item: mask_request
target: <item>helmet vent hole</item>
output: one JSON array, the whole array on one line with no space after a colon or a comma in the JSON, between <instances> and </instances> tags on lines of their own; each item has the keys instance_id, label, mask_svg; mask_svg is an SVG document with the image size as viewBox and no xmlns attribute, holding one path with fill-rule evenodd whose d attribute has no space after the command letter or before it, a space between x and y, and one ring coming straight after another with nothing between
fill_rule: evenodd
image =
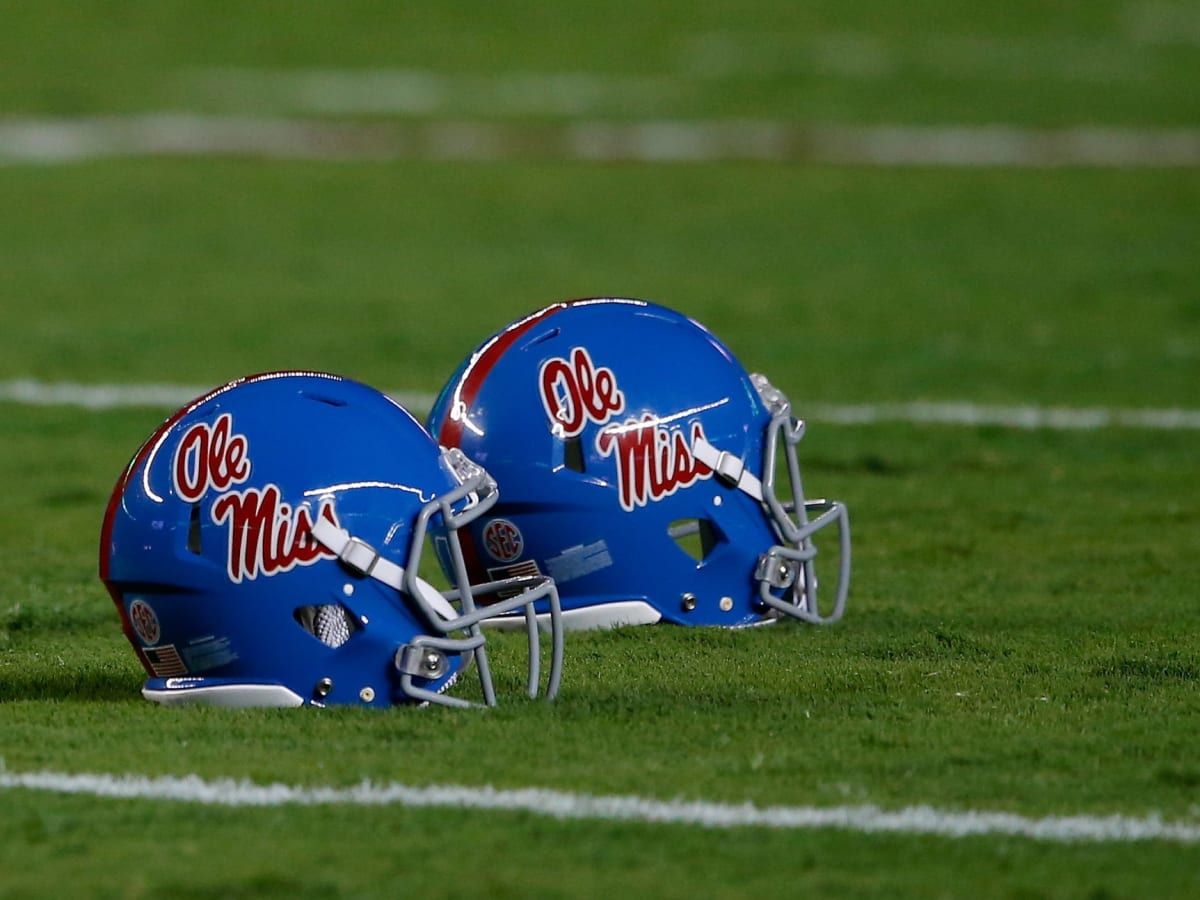
<instances>
[{"instance_id":1,"label":"helmet vent hole","mask_svg":"<svg viewBox=\"0 0 1200 900\"><path fill-rule=\"evenodd\" d=\"M720 543L721 536L715 525L708 519L694 519L675 520L668 528L668 534L680 549L698 563L704 562Z\"/></svg>"},{"instance_id":2,"label":"helmet vent hole","mask_svg":"<svg viewBox=\"0 0 1200 900\"><path fill-rule=\"evenodd\" d=\"M304 391L301 395L306 399L336 407L343 407L347 405L346 400L311 391Z\"/></svg>"},{"instance_id":3,"label":"helmet vent hole","mask_svg":"<svg viewBox=\"0 0 1200 900\"><path fill-rule=\"evenodd\" d=\"M563 454L564 454L563 463L566 468L579 473L585 472L585 466L582 442L578 436L564 441Z\"/></svg>"},{"instance_id":4,"label":"helmet vent hole","mask_svg":"<svg viewBox=\"0 0 1200 900\"><path fill-rule=\"evenodd\" d=\"M554 327L538 334L525 344L523 349L535 346L542 343L552 340L560 335L560 328Z\"/></svg>"},{"instance_id":5,"label":"helmet vent hole","mask_svg":"<svg viewBox=\"0 0 1200 900\"><path fill-rule=\"evenodd\" d=\"M329 647L336 648L346 643L360 627L348 611L339 604L314 605L299 607L294 612L295 619L306 632Z\"/></svg>"},{"instance_id":6,"label":"helmet vent hole","mask_svg":"<svg viewBox=\"0 0 1200 900\"><path fill-rule=\"evenodd\" d=\"M199 502L194 502L191 507L186 547L189 552L198 555L202 554L201 529L200 506Z\"/></svg>"}]
</instances>

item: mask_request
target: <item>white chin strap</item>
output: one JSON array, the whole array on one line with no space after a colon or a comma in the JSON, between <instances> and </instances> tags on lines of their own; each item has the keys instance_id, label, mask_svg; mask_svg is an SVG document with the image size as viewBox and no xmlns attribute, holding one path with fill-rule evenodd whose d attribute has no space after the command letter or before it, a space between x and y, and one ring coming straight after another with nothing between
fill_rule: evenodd
<instances>
[{"instance_id":1,"label":"white chin strap","mask_svg":"<svg viewBox=\"0 0 1200 900\"><path fill-rule=\"evenodd\" d=\"M373 578L400 592L404 592L406 572L404 568L379 554L371 545L353 536L325 518L318 517L310 529L314 538L334 553L353 573ZM445 620L450 621L459 617L459 613L434 586L416 576L413 580L418 599Z\"/></svg>"},{"instance_id":2,"label":"white chin strap","mask_svg":"<svg viewBox=\"0 0 1200 900\"><path fill-rule=\"evenodd\" d=\"M721 451L701 437L697 437L692 443L692 453L694 458L710 468L721 481L737 488L759 502L763 500L762 482L754 475L746 470L742 460L727 451Z\"/></svg>"}]
</instances>

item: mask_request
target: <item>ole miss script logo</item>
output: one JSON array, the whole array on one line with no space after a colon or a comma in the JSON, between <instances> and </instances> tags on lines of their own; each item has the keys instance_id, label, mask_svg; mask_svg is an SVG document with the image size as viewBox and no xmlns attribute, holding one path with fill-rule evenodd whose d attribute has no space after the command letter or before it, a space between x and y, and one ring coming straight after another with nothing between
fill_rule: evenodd
<instances>
[{"instance_id":1,"label":"ole miss script logo","mask_svg":"<svg viewBox=\"0 0 1200 900\"><path fill-rule=\"evenodd\" d=\"M227 526L227 573L232 582L285 572L299 565L309 565L323 558L337 558L335 554L316 541L310 533L313 522L308 506L292 507L283 501L280 488L271 482L261 487L235 488L250 479L252 465L247 437L235 432L231 414L225 412L212 423L197 423L186 431L175 452L172 469L173 484L176 495L186 502L196 503L210 490L221 493L210 506L210 517L215 524ZM331 500L321 500L317 515L337 525L338 521Z\"/></svg>"},{"instance_id":2,"label":"ole miss script logo","mask_svg":"<svg viewBox=\"0 0 1200 900\"><path fill-rule=\"evenodd\" d=\"M700 480L712 477L712 469L694 457L691 448L696 438L705 438L700 422L692 422L686 433L682 427L665 425L661 417L648 413L618 421L612 420L626 411L625 396L612 369L595 364L585 347L575 347L568 358L553 358L542 364L539 374L540 395L554 434L563 440L578 437L589 422L602 426L595 439L595 450L603 457L615 457L620 504L627 512L661 499Z\"/></svg>"}]
</instances>

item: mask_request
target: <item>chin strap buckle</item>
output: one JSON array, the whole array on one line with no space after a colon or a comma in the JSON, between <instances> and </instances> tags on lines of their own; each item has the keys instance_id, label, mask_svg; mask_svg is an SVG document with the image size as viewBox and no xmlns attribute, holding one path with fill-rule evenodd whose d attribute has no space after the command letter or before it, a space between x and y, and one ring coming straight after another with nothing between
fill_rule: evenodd
<instances>
[{"instance_id":1,"label":"chin strap buckle","mask_svg":"<svg viewBox=\"0 0 1200 900\"><path fill-rule=\"evenodd\" d=\"M762 482L754 475L746 470L744 462L738 457L727 451L719 450L702 437L695 437L692 446L692 453L694 458L712 470L717 478L725 485L739 489L759 502L763 500Z\"/></svg>"},{"instance_id":2,"label":"chin strap buckle","mask_svg":"<svg viewBox=\"0 0 1200 900\"><path fill-rule=\"evenodd\" d=\"M352 573L361 577L367 577L371 576L381 557L370 544L352 535L338 552L339 559Z\"/></svg>"},{"instance_id":3,"label":"chin strap buckle","mask_svg":"<svg viewBox=\"0 0 1200 900\"><path fill-rule=\"evenodd\" d=\"M406 584L404 568L379 554L368 542L356 537L324 518L318 518L311 527L311 534L318 542L336 554L340 562L355 576L372 578L400 592L411 590L433 611L447 621L458 618L459 614L441 593L427 582L419 578L413 579L411 584Z\"/></svg>"}]
</instances>

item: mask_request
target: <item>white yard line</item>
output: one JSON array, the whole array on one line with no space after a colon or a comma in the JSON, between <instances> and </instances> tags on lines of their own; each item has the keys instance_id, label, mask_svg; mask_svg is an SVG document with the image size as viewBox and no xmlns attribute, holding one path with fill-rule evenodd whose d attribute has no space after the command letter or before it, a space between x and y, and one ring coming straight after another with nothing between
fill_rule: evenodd
<instances>
[{"instance_id":1,"label":"white yard line","mask_svg":"<svg viewBox=\"0 0 1200 900\"><path fill-rule=\"evenodd\" d=\"M207 107L324 115L482 115L490 118L535 115L580 117L599 114L654 115L690 96L703 96L704 82L672 75L647 76L586 72L507 71L488 73L447 72L429 69L294 69L288 70L225 68L181 73L181 88Z\"/></svg>"},{"instance_id":2,"label":"white yard line","mask_svg":"<svg viewBox=\"0 0 1200 900\"><path fill-rule=\"evenodd\" d=\"M147 407L169 409L177 408L208 391L211 387L190 386L174 384L128 384L124 385L104 384L87 385L67 382L47 383L31 379L16 379L0 382L0 400L31 406L72 406L95 410L136 407Z\"/></svg>"},{"instance_id":3,"label":"white yard line","mask_svg":"<svg viewBox=\"0 0 1200 900\"><path fill-rule=\"evenodd\" d=\"M472 809L525 812L555 818L686 825L713 828L761 827L779 829L833 828L865 833L923 834L957 838L979 835L1004 835L1054 842L1102 842L1165 841L1189 844L1200 842L1200 823L1166 821L1159 817L1059 815L1036 818L998 811L945 811L922 805L889 811L875 806L795 807L658 799L635 796L601 796L535 788L499 789L490 786L381 784L365 781L352 787L315 787L225 779L206 780L194 775L182 777L0 771L0 789L21 789L97 797L187 802L230 807L260 807L329 805Z\"/></svg>"},{"instance_id":4,"label":"white yard line","mask_svg":"<svg viewBox=\"0 0 1200 900\"><path fill-rule=\"evenodd\" d=\"M939 79L991 85L1008 82L1016 89L1028 89L1031 81L1065 84L1143 86L1166 61L1147 47L1196 45L1200 16L1181 5L1174 9L1157 2L1127 9L1122 17L1128 34L1090 37L1080 34L985 35L929 32L905 41L866 31L800 32L751 29L694 32L675 36L673 61L659 60L645 73L514 69L483 71L383 67L317 68L228 67L185 69L172 74L178 96L198 107L210 110L336 115L487 116L664 117L683 109L702 109L717 94L744 97L750 83L768 83L783 75L798 85L816 75L854 81L889 80L923 74Z\"/></svg>"},{"instance_id":5,"label":"white yard line","mask_svg":"<svg viewBox=\"0 0 1200 900\"><path fill-rule=\"evenodd\" d=\"M127 408L157 408L165 410L174 410L213 389L216 385L203 386L162 383L136 384L85 384L69 382L48 383L33 379L13 379L0 382L0 402L6 401L29 406L71 406L100 411ZM392 391L387 394L413 412L428 412L437 398L428 392Z\"/></svg>"},{"instance_id":6,"label":"white yard line","mask_svg":"<svg viewBox=\"0 0 1200 900\"><path fill-rule=\"evenodd\" d=\"M1091 126L1039 129L1003 125L985 126L823 125L767 120L656 120L631 123L581 119L562 124L522 124L481 120L369 123L165 113L127 116L64 118L0 117L0 164L61 164L99 158L161 156L246 156L263 159L480 161L529 160L622 161L676 163L740 160L774 163L796 162L879 167L1013 167L1200 168L1200 128L1144 129Z\"/></svg>"},{"instance_id":7,"label":"white yard line","mask_svg":"<svg viewBox=\"0 0 1200 900\"><path fill-rule=\"evenodd\" d=\"M969 426L992 425L1024 429L1091 430L1120 427L1165 430L1200 430L1200 410L1179 409L1083 408L984 405L971 403L942 403L921 402L901 404L810 404L797 411L808 420L840 424L866 424L889 422ZM30 379L0 380L0 400L31 406L72 406L95 410L144 407L172 410L210 390L212 386L195 386L172 384L110 384L48 383ZM389 395L417 415L428 413L437 397L429 392L387 391Z\"/></svg>"}]
</instances>

